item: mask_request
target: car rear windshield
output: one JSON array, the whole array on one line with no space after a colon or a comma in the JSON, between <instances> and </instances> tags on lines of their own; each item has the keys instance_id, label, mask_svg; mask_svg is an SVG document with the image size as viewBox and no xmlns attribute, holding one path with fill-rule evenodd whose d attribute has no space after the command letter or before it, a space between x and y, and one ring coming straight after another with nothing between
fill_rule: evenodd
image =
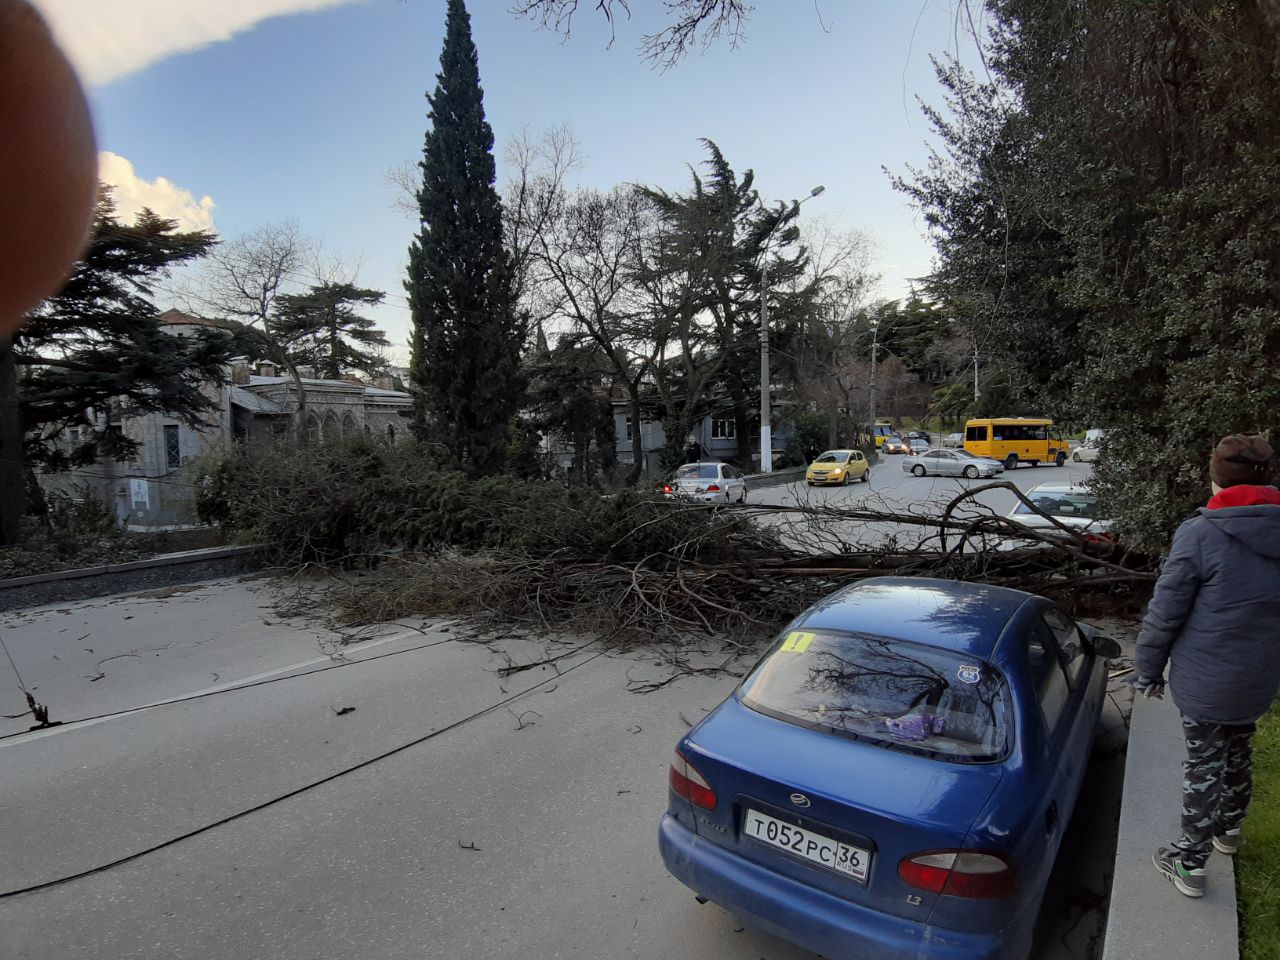
<instances>
[{"instance_id":1,"label":"car rear windshield","mask_svg":"<svg viewBox=\"0 0 1280 960\"><path fill-rule=\"evenodd\" d=\"M1011 727L1006 681L997 670L980 660L949 651L904 641L860 634L796 630L783 635L739 688L739 699L753 710L797 725L898 750L925 755L952 762L980 762L998 760L1006 754Z\"/></svg>"},{"instance_id":2,"label":"car rear windshield","mask_svg":"<svg viewBox=\"0 0 1280 960\"><path fill-rule=\"evenodd\" d=\"M675 472L676 479L716 479L718 475L717 465L713 464L690 464L681 467Z\"/></svg>"},{"instance_id":3,"label":"car rear windshield","mask_svg":"<svg viewBox=\"0 0 1280 960\"><path fill-rule=\"evenodd\" d=\"M1095 495L1082 493L1031 493L1029 498L1041 511L1055 517L1076 517L1093 520L1097 518L1097 499ZM1020 502L1015 511L1020 514L1029 514L1033 511L1025 504Z\"/></svg>"}]
</instances>

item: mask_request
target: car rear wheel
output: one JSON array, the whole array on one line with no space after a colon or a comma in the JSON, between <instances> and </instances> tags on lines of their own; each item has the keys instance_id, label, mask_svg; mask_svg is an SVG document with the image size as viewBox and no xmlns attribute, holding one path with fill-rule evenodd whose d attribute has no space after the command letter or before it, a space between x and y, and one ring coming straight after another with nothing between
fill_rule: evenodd
<instances>
[{"instance_id":1,"label":"car rear wheel","mask_svg":"<svg viewBox=\"0 0 1280 960\"><path fill-rule=\"evenodd\" d=\"M1078 463L1083 462L1078 452L1073 452L1072 457L1073 462Z\"/></svg>"},{"instance_id":2,"label":"car rear wheel","mask_svg":"<svg viewBox=\"0 0 1280 960\"><path fill-rule=\"evenodd\" d=\"M738 502L740 504L745 504L747 501L747 489L744 484Z\"/></svg>"},{"instance_id":3,"label":"car rear wheel","mask_svg":"<svg viewBox=\"0 0 1280 960\"><path fill-rule=\"evenodd\" d=\"M1009 471L1015 470L1018 466L1019 461L1016 454L1009 454L1004 462L1004 468Z\"/></svg>"},{"instance_id":4,"label":"car rear wheel","mask_svg":"<svg viewBox=\"0 0 1280 960\"><path fill-rule=\"evenodd\" d=\"M963 476L969 479L975 479L978 475L978 471L975 466L969 465L964 468L963 472Z\"/></svg>"},{"instance_id":5,"label":"car rear wheel","mask_svg":"<svg viewBox=\"0 0 1280 960\"><path fill-rule=\"evenodd\" d=\"M863 482L869 484L871 479L871 472L869 468L864 473L862 478Z\"/></svg>"},{"instance_id":6,"label":"car rear wheel","mask_svg":"<svg viewBox=\"0 0 1280 960\"><path fill-rule=\"evenodd\" d=\"M912 474L917 477L925 477L926 471L923 465L917 464L912 469Z\"/></svg>"},{"instance_id":7,"label":"car rear wheel","mask_svg":"<svg viewBox=\"0 0 1280 960\"><path fill-rule=\"evenodd\" d=\"M1055 467L1063 467L1066 461L1066 457L1065 452L1059 451L1056 456L1055 461Z\"/></svg>"}]
</instances>

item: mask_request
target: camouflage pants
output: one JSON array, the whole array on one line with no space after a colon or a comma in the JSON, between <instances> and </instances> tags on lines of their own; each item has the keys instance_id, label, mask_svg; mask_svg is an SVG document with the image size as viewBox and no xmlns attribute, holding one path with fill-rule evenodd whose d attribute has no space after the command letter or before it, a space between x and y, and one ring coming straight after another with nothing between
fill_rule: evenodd
<instances>
[{"instance_id":1,"label":"camouflage pants","mask_svg":"<svg viewBox=\"0 0 1280 960\"><path fill-rule=\"evenodd\" d=\"M1199 723L1184 717L1183 724L1188 756L1184 763L1182 827L1183 837L1175 844L1182 852L1182 861L1187 868L1204 868L1210 854L1213 836L1239 829L1245 817L1252 790L1252 757L1251 740L1257 725L1220 725Z\"/></svg>"}]
</instances>

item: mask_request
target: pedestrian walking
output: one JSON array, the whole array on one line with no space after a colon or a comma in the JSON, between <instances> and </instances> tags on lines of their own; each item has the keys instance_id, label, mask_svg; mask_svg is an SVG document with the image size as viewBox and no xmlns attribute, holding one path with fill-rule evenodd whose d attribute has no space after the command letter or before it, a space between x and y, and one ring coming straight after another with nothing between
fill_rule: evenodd
<instances>
[{"instance_id":1,"label":"pedestrian walking","mask_svg":"<svg viewBox=\"0 0 1280 960\"><path fill-rule=\"evenodd\" d=\"M1162 698L1165 668L1169 667L1168 686L1182 717L1187 753L1184 763L1182 837L1152 856L1156 869L1187 897L1202 897L1206 889L1205 866L1213 849L1234 856L1252 791L1252 740L1257 720L1266 714L1280 689L1280 491L1270 485L1275 461L1274 449L1261 437L1236 434L1222 439L1213 452L1209 470L1213 497L1177 529L1138 637L1135 676L1130 682L1138 695Z\"/></svg>"}]
</instances>

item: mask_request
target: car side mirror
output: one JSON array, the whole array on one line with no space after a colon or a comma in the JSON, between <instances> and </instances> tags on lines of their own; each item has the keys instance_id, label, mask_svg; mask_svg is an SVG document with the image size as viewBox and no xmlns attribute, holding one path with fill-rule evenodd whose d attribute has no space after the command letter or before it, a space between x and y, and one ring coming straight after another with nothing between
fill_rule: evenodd
<instances>
[{"instance_id":1,"label":"car side mirror","mask_svg":"<svg viewBox=\"0 0 1280 960\"><path fill-rule=\"evenodd\" d=\"M1119 643L1112 638L1097 634L1089 640L1096 655L1106 659L1113 659L1121 656L1123 651Z\"/></svg>"}]
</instances>

